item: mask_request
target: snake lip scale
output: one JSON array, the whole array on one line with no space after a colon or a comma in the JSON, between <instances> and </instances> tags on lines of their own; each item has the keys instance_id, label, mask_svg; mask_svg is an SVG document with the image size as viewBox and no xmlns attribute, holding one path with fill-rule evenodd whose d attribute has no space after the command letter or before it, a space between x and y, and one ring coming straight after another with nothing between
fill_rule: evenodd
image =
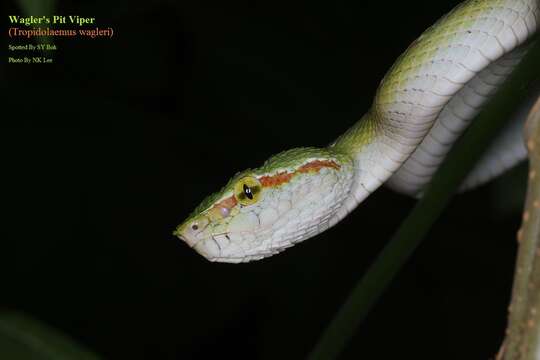
<instances>
[{"instance_id":1,"label":"snake lip scale","mask_svg":"<svg viewBox=\"0 0 540 360\"><path fill-rule=\"evenodd\" d=\"M257 260L271 256L320 233L337 224L383 183L401 193L419 197L453 144L527 52L529 41L537 31L540 20L540 0L469 0L461 3L429 28L406 49L389 70L378 87L371 108L350 128L326 148L305 147L292 149L273 156L260 167L239 172L219 191L209 196L175 229L174 234L210 261L237 263ZM474 187L487 181L524 159L527 153L522 138L524 116L511 119L505 131L500 135L462 184L462 190Z\"/></svg>"}]
</instances>

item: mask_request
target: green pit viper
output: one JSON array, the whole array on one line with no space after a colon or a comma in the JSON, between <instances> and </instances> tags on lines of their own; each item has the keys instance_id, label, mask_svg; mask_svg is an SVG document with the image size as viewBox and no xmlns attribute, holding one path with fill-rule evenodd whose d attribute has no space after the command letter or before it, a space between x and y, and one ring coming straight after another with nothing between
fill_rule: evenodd
<instances>
[{"instance_id":1,"label":"green pit viper","mask_svg":"<svg viewBox=\"0 0 540 360\"><path fill-rule=\"evenodd\" d=\"M274 155L260 167L239 172L219 191L207 197L173 233L210 261L239 263L262 259L278 253L335 225L383 183L400 192L418 197L453 144L489 98L505 80L526 53L530 38L536 33L540 20L540 2L536 0L469 0L460 4L439 20L410 45L389 70L377 89L372 106L363 117L335 141L325 148L297 148ZM464 181L462 189L473 187L501 173L526 157L526 151L521 134L522 121L512 121Z\"/></svg>"}]
</instances>

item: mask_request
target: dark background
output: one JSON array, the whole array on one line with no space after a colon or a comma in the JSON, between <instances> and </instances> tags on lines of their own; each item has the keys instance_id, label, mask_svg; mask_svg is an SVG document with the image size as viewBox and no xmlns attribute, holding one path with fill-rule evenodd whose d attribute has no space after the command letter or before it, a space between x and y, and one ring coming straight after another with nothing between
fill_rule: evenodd
<instances>
[{"instance_id":1,"label":"dark background","mask_svg":"<svg viewBox=\"0 0 540 360\"><path fill-rule=\"evenodd\" d=\"M274 153L297 146L324 146L343 132L367 110L379 81L397 56L427 27L458 1L363 2L359 1L297 1L293 2L245 1L61 1L55 13L96 17L98 26L115 28L114 39L58 39L54 65L7 65L7 37L2 37L1 86L3 109L1 135L4 223L0 231L0 309L22 311L64 332L109 359L295 359L304 358L349 292L416 201L382 188L336 227L276 257L247 265L211 264L170 234L205 195L220 188L235 171L258 165ZM523 165L489 185L456 197L357 333L341 358L391 358L486 359L496 354L504 332L527 168ZM20 14L15 2L1 2L5 14Z\"/></svg>"}]
</instances>

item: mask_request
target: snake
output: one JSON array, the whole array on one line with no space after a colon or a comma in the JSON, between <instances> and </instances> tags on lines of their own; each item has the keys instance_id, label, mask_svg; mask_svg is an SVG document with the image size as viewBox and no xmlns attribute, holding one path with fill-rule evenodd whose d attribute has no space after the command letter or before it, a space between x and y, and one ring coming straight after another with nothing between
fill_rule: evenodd
<instances>
[{"instance_id":1,"label":"snake","mask_svg":"<svg viewBox=\"0 0 540 360\"><path fill-rule=\"evenodd\" d=\"M401 193L419 197L452 146L489 99L505 81L527 52L540 23L540 2L536 0L468 0L459 4L418 37L397 59L378 86L371 107L357 122L328 146L295 148L273 155L259 167L236 173L222 189L206 197L174 231L175 235L208 260L217 262L240 263L263 259L279 253L334 226L350 213L367 197L383 184ZM488 149L476 166L463 181L462 189L472 188L489 180L524 159L527 155L522 136L522 122L516 120L509 123Z\"/></svg>"}]
</instances>

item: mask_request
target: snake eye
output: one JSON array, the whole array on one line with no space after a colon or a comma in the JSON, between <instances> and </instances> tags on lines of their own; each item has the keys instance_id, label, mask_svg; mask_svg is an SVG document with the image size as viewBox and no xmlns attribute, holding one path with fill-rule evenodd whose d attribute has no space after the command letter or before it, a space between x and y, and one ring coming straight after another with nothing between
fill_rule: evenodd
<instances>
[{"instance_id":1,"label":"snake eye","mask_svg":"<svg viewBox=\"0 0 540 360\"><path fill-rule=\"evenodd\" d=\"M260 182L254 177L247 176L242 178L235 184L234 189L234 194L236 199L240 204L245 206L253 204L257 202L260 198L261 186Z\"/></svg>"},{"instance_id":2,"label":"snake eye","mask_svg":"<svg viewBox=\"0 0 540 360\"><path fill-rule=\"evenodd\" d=\"M248 187L245 183L243 186L243 189L245 196L251 200L253 199L253 194L250 187Z\"/></svg>"}]
</instances>

